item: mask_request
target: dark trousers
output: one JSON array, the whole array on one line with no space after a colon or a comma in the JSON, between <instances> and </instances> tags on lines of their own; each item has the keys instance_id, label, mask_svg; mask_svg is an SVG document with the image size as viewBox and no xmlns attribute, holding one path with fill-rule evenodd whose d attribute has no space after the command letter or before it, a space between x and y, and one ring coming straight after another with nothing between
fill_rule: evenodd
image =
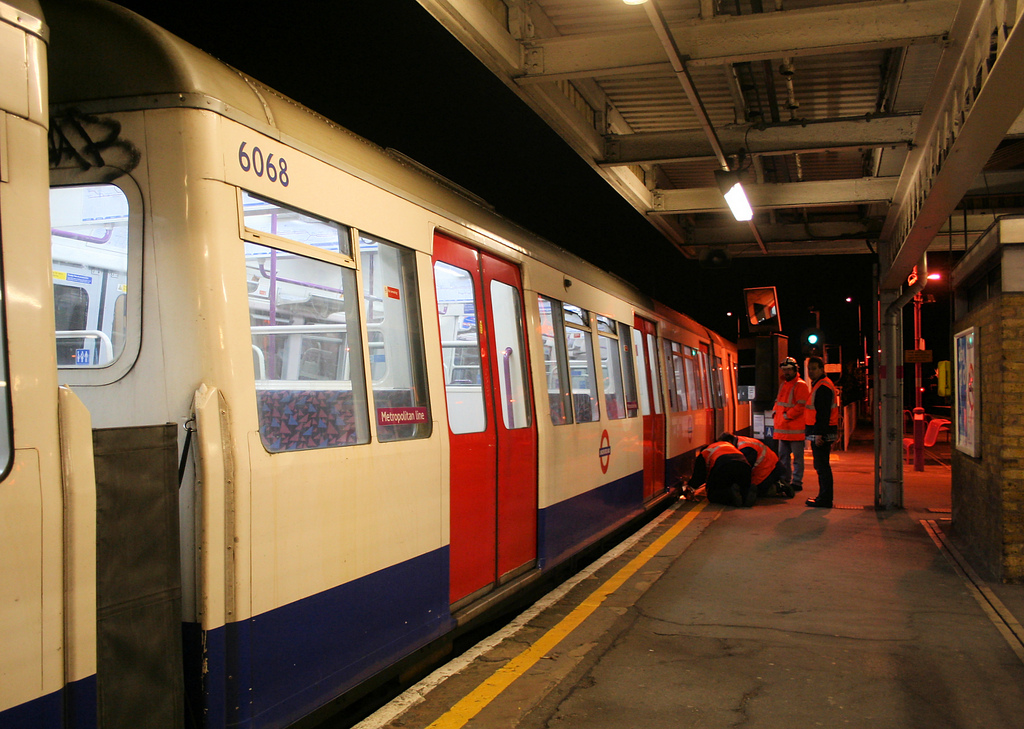
<instances>
[{"instance_id":1,"label":"dark trousers","mask_svg":"<svg viewBox=\"0 0 1024 729\"><path fill-rule=\"evenodd\" d=\"M821 446L816 444L816 436L811 436L811 445L813 466L817 474L819 490L816 500L828 504L833 504L833 476L829 460L832 443L826 440Z\"/></svg>"},{"instance_id":2,"label":"dark trousers","mask_svg":"<svg viewBox=\"0 0 1024 729\"><path fill-rule=\"evenodd\" d=\"M785 469L780 461L770 474L756 486L759 496L765 496L772 485L781 480L785 480Z\"/></svg>"},{"instance_id":3,"label":"dark trousers","mask_svg":"<svg viewBox=\"0 0 1024 729\"><path fill-rule=\"evenodd\" d=\"M750 467L742 456L737 455L733 461L730 456L721 456L711 470L706 483L706 492L709 502L728 505L732 504L730 489L733 483L739 484L742 498L746 500L748 491L752 488Z\"/></svg>"}]
</instances>

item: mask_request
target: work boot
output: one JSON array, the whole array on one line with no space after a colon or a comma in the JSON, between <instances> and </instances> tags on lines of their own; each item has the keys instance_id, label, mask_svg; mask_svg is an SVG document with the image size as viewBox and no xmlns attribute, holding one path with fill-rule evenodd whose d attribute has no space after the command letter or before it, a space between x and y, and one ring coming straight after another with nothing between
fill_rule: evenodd
<instances>
[{"instance_id":1,"label":"work boot","mask_svg":"<svg viewBox=\"0 0 1024 729\"><path fill-rule=\"evenodd\" d=\"M733 483L729 489L730 500L733 506L738 507L742 507L744 504L743 494L739 484Z\"/></svg>"}]
</instances>

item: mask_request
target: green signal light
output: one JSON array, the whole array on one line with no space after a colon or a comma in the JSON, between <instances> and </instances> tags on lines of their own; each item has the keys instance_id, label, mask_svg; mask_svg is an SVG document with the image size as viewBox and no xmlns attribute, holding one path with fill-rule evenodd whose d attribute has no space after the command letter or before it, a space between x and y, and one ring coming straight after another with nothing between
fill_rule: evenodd
<instances>
[{"instance_id":1,"label":"green signal light","mask_svg":"<svg viewBox=\"0 0 1024 729\"><path fill-rule=\"evenodd\" d=\"M807 337L807 342L810 344L817 344L819 340L819 336L816 334L809 334Z\"/></svg>"}]
</instances>

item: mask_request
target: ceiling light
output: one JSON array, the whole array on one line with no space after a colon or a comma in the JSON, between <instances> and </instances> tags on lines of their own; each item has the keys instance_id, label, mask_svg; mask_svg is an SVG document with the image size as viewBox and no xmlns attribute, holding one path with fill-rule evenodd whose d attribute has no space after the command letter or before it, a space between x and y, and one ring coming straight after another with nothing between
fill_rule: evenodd
<instances>
[{"instance_id":1,"label":"ceiling light","mask_svg":"<svg viewBox=\"0 0 1024 729\"><path fill-rule=\"evenodd\" d=\"M715 170L715 179L729 207L737 221L750 221L753 217L753 211L748 201L740 181L738 172L723 170Z\"/></svg>"},{"instance_id":2,"label":"ceiling light","mask_svg":"<svg viewBox=\"0 0 1024 729\"><path fill-rule=\"evenodd\" d=\"M647 0L623 0L623 2L627 5L639 5L643 4L647 2Z\"/></svg>"}]
</instances>

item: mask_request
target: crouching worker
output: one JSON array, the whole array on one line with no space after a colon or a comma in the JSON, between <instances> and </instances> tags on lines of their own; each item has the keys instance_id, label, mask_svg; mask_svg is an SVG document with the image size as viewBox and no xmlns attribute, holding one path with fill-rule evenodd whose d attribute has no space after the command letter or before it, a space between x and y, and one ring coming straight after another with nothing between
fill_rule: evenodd
<instances>
[{"instance_id":1,"label":"crouching worker","mask_svg":"<svg viewBox=\"0 0 1024 729\"><path fill-rule=\"evenodd\" d=\"M774 451L759 440L744 436L738 436L731 433L723 433L718 440L731 443L745 456L751 468L751 481L758 495L772 497L781 496L789 498L794 497L794 489L785 481L785 469Z\"/></svg>"},{"instance_id":2,"label":"crouching worker","mask_svg":"<svg viewBox=\"0 0 1024 729\"><path fill-rule=\"evenodd\" d=\"M715 442L702 449L695 461L693 474L689 482L690 488L695 489L706 484L706 494L710 502L736 506L753 506L758 492L751 486L751 470L746 458L735 446L727 442Z\"/></svg>"}]
</instances>

